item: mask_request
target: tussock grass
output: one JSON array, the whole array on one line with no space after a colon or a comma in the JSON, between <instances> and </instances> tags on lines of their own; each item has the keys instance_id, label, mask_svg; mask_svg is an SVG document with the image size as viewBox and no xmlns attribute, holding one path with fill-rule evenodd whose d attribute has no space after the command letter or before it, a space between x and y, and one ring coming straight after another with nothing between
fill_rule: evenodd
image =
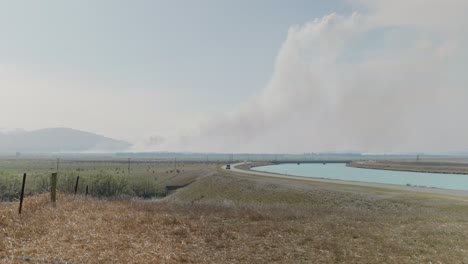
<instances>
[{"instance_id":1,"label":"tussock grass","mask_svg":"<svg viewBox=\"0 0 468 264\"><path fill-rule=\"evenodd\" d=\"M256 217L261 224L259 231L262 235L268 234L265 223L271 221L289 229L276 228L293 234L297 237L286 236L297 244L297 249L307 252L305 259L334 263L410 263L433 262L450 263L468 261L468 253L465 249L468 245L468 203L464 200L458 200L447 197L352 186L344 186L296 180L276 179L219 172L213 176L204 178L186 189L181 190L169 199L176 202L181 202L225 208L229 208L231 212L242 211L255 213L246 213L253 223ZM301 241L295 240L299 236Z\"/></svg>"},{"instance_id":2,"label":"tussock grass","mask_svg":"<svg viewBox=\"0 0 468 264\"><path fill-rule=\"evenodd\" d=\"M468 257L466 250L468 243L466 239L467 221L463 213L463 222L450 216L441 216L431 209L411 207L412 215L404 213L383 213L367 210L359 211L333 209L318 211L289 208L279 205L241 206L231 202L201 202L195 203L165 200L154 201L136 200L101 200L77 198L60 194L56 208L48 204L48 197L43 195L26 198L24 214L19 217L16 213L16 206L4 205L0 208L0 225L2 229L0 247L0 255L10 255L52 259L82 263L374 263L442 263L460 263Z\"/></svg>"}]
</instances>

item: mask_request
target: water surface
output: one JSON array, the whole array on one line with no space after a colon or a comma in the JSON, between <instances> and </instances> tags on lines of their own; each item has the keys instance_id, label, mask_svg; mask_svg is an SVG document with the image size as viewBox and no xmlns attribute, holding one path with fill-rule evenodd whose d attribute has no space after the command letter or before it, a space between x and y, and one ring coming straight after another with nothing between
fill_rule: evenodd
<instances>
[{"instance_id":1,"label":"water surface","mask_svg":"<svg viewBox=\"0 0 468 264\"><path fill-rule=\"evenodd\" d=\"M468 175L452 174L427 173L381 170L355 168L346 166L346 164L322 164L307 163L299 165L293 164L285 164L264 166L253 168L253 170L267 172L290 175L338 180L365 182L390 184L419 186L459 190L468 190Z\"/></svg>"}]
</instances>

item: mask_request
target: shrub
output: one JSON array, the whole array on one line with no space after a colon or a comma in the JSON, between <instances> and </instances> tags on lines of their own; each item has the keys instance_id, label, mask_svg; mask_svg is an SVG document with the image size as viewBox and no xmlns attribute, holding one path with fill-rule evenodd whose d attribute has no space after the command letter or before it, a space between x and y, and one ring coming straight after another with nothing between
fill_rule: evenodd
<instances>
[{"instance_id":1,"label":"shrub","mask_svg":"<svg viewBox=\"0 0 468 264\"><path fill-rule=\"evenodd\" d=\"M90 193L95 196L106 197L113 197L124 196L133 194L132 190L130 187L130 183L127 177L118 175L102 174L92 175L90 180L91 182L91 186Z\"/></svg>"}]
</instances>

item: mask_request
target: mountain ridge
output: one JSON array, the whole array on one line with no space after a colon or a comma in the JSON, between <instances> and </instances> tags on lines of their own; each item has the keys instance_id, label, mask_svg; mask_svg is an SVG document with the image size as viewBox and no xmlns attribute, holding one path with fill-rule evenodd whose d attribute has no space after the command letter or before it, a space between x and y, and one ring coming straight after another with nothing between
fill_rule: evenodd
<instances>
[{"instance_id":1,"label":"mountain ridge","mask_svg":"<svg viewBox=\"0 0 468 264\"><path fill-rule=\"evenodd\" d=\"M100 152L111 152L128 150L132 145L128 142L107 137L90 132L64 127L55 127L53 128L47 128L29 131L19 130L21 132L8 133L0 132L0 153L29 152L37 153L62 152L87 152L91 151Z\"/></svg>"}]
</instances>

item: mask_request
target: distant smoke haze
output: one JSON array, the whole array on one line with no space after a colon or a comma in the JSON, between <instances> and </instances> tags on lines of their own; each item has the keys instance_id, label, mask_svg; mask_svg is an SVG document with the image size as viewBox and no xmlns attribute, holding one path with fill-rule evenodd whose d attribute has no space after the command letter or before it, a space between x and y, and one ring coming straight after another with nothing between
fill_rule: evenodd
<instances>
[{"instance_id":1,"label":"distant smoke haze","mask_svg":"<svg viewBox=\"0 0 468 264\"><path fill-rule=\"evenodd\" d=\"M134 145L129 151L258 152L285 153L357 151L379 153L468 151L468 125L466 121L468 90L468 51L468 1L458 0L343 0L355 13L332 13L317 18L312 14L309 22L292 26L284 34L283 43L270 44L265 50L280 44L271 75L266 83L250 94L246 87L264 79L252 77L252 66L267 54L247 38L237 41L235 33L231 47L223 46L230 38L218 44L220 30L231 32L237 27L224 27L224 17L207 18L196 29L211 28L203 34L184 25L186 21L176 18L179 28L166 23L150 12L139 17L140 11L124 20L117 11L120 5L109 6L109 20L89 6L74 15L73 23L54 23L67 20L64 14L70 14L69 4L54 10L49 5L39 4L41 12L27 10L21 6L16 12L4 11L4 57L0 62L0 126L33 130L50 127L71 127L130 142ZM273 31L278 27L259 27L267 19L257 25L248 22L235 24L253 37L258 27ZM227 60L221 55L236 47L235 59ZM180 39L184 36L201 46L193 47ZM294 13L288 14L292 21L305 21ZM209 57L215 57L210 67L203 63ZM22 132L1 128L7 134ZM57 20L41 19L54 14ZM248 52L258 49L259 58ZM266 10L274 16L280 11ZM17 15L28 13L30 18ZM83 16L90 22L83 24ZM51 46L49 53L42 52ZM245 72L238 70L246 65ZM97 17L86 17L91 13Z\"/></svg>"},{"instance_id":2,"label":"distant smoke haze","mask_svg":"<svg viewBox=\"0 0 468 264\"><path fill-rule=\"evenodd\" d=\"M381 1L356 1L368 8L368 13L345 16L331 14L303 25L291 27L277 57L272 78L261 94L252 98L230 114L214 117L201 125L197 134L188 136L178 144L176 148L191 150L233 151L297 152L358 150L382 153L422 151L429 152L464 150L468 149L468 124L465 117L468 112L467 76L463 69L467 64L467 30L459 24L467 25L468 20L460 10L467 10L467 1L414 1L409 8L416 12L413 17L407 12L407 1L391 1L391 7ZM436 9L443 2L443 9Z\"/></svg>"}]
</instances>

